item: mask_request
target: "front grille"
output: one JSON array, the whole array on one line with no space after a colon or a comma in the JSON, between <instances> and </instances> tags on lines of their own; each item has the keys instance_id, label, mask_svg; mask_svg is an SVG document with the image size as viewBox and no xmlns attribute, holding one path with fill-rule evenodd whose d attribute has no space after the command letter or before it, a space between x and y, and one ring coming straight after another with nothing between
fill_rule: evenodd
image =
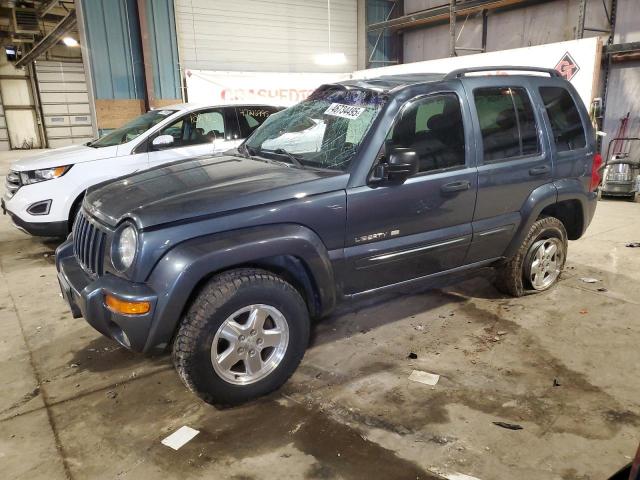
<instances>
[{"instance_id":1,"label":"front grille","mask_svg":"<svg viewBox=\"0 0 640 480\"><path fill-rule=\"evenodd\" d=\"M106 233L87 218L83 212L79 212L73 228L73 239L74 253L78 261L85 271L94 275L101 275L103 272L103 267Z\"/></svg>"},{"instance_id":2,"label":"front grille","mask_svg":"<svg viewBox=\"0 0 640 480\"><path fill-rule=\"evenodd\" d=\"M18 191L21 186L21 182L20 177L18 172L13 171L9 171L6 177L5 182L6 187L9 197L11 197Z\"/></svg>"}]
</instances>

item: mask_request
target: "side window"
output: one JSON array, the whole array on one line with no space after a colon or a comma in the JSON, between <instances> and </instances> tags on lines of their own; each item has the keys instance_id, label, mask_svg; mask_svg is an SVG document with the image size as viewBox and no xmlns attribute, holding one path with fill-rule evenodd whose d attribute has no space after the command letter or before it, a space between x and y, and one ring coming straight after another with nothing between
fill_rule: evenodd
<instances>
[{"instance_id":1,"label":"side window","mask_svg":"<svg viewBox=\"0 0 640 480\"><path fill-rule=\"evenodd\" d=\"M586 138L584 128L576 105L568 91L564 88L560 87L541 87L539 89L551 126L557 151L561 152L584 148L586 145Z\"/></svg>"},{"instance_id":2,"label":"side window","mask_svg":"<svg viewBox=\"0 0 640 480\"><path fill-rule=\"evenodd\" d=\"M223 113L219 110L211 110L209 111L194 112L190 114L190 122L191 126L185 134L185 140L188 145L195 145L204 143L208 143L225 138L225 129Z\"/></svg>"},{"instance_id":3,"label":"side window","mask_svg":"<svg viewBox=\"0 0 640 480\"><path fill-rule=\"evenodd\" d=\"M189 113L160 131L158 135L169 135L173 136L174 140L173 148L210 143L217 139L224 139L224 119L221 111L217 110L208 110L210 111L195 112Z\"/></svg>"},{"instance_id":4,"label":"side window","mask_svg":"<svg viewBox=\"0 0 640 480\"><path fill-rule=\"evenodd\" d=\"M240 107L237 109L240 126L240 131L242 138L246 138L272 114L278 110L273 107L262 107L256 106L254 107Z\"/></svg>"},{"instance_id":5,"label":"side window","mask_svg":"<svg viewBox=\"0 0 640 480\"><path fill-rule=\"evenodd\" d=\"M174 139L174 147L179 147L183 145L183 131L185 122L184 121L184 117L183 117L169 125L161 130L157 135L171 135Z\"/></svg>"},{"instance_id":6,"label":"side window","mask_svg":"<svg viewBox=\"0 0 640 480\"><path fill-rule=\"evenodd\" d=\"M474 89L474 99L482 136L485 162L497 161L527 155L537 154L540 150L536 123L531 103L525 89L509 87L490 87Z\"/></svg>"},{"instance_id":7,"label":"side window","mask_svg":"<svg viewBox=\"0 0 640 480\"><path fill-rule=\"evenodd\" d=\"M419 158L419 172L426 172L465 165L465 153L464 130L459 98L453 93L435 95L416 101L404 109L389 133L386 144L387 148L401 147L414 149L417 153Z\"/></svg>"}]
</instances>

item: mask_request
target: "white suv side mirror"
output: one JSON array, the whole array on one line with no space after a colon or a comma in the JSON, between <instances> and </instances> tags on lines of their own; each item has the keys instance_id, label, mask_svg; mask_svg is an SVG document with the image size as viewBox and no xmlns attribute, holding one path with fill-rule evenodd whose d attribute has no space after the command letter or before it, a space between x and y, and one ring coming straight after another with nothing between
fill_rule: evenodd
<instances>
[{"instance_id":1,"label":"white suv side mirror","mask_svg":"<svg viewBox=\"0 0 640 480\"><path fill-rule=\"evenodd\" d=\"M152 146L156 149L164 149L169 147L173 145L174 141L174 139L172 135L158 135L152 142Z\"/></svg>"}]
</instances>

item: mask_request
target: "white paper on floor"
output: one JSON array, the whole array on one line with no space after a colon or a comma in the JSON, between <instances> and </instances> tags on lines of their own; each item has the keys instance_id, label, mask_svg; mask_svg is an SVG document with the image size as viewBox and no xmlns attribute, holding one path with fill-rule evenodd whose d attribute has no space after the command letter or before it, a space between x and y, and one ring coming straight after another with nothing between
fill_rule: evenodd
<instances>
[{"instance_id":1,"label":"white paper on floor","mask_svg":"<svg viewBox=\"0 0 640 480\"><path fill-rule=\"evenodd\" d=\"M444 474L444 477L449 480L479 480L478 478L463 474L455 472L447 474Z\"/></svg>"},{"instance_id":2,"label":"white paper on floor","mask_svg":"<svg viewBox=\"0 0 640 480\"><path fill-rule=\"evenodd\" d=\"M580 280L585 283L597 283L598 281L598 279L587 277L580 278Z\"/></svg>"},{"instance_id":3,"label":"white paper on floor","mask_svg":"<svg viewBox=\"0 0 640 480\"><path fill-rule=\"evenodd\" d=\"M173 433L161 441L162 444L171 448L177 450L183 446L196 436L200 432L194 429L187 426L183 426L177 430Z\"/></svg>"},{"instance_id":4,"label":"white paper on floor","mask_svg":"<svg viewBox=\"0 0 640 480\"><path fill-rule=\"evenodd\" d=\"M409 380L421 383L428 385L432 385L432 386L437 384L440 376L439 375L423 371L413 370L409 377L408 376Z\"/></svg>"}]
</instances>

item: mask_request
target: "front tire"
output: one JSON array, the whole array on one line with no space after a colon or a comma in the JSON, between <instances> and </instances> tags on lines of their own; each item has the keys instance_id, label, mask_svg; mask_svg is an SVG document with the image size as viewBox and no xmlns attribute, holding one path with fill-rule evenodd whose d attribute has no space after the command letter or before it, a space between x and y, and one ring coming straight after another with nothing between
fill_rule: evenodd
<instances>
[{"instance_id":1,"label":"front tire","mask_svg":"<svg viewBox=\"0 0 640 480\"><path fill-rule=\"evenodd\" d=\"M269 393L284 384L293 373L302 359L309 339L310 320L306 304L297 290L281 278L267 271L256 269L236 269L216 276L202 289L189 308L176 336L173 351L174 366L187 387L208 403L222 405L237 405Z\"/></svg>"},{"instance_id":2,"label":"front tire","mask_svg":"<svg viewBox=\"0 0 640 480\"><path fill-rule=\"evenodd\" d=\"M556 284L564 267L568 243L566 230L561 221L554 217L546 217L538 220L533 224L527 236L514 256L506 263L498 269L495 283L497 290L515 297L520 297L527 293L536 293L548 290Z\"/></svg>"}]
</instances>

